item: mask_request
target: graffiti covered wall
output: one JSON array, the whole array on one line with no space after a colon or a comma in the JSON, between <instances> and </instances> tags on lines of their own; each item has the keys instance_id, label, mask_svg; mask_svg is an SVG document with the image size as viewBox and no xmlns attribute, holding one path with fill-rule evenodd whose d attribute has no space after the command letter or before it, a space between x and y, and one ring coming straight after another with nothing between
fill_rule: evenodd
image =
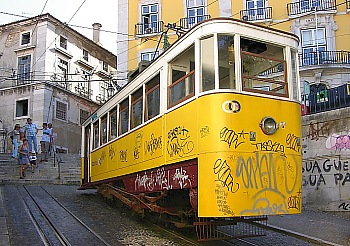
<instances>
[{"instance_id":1,"label":"graffiti covered wall","mask_svg":"<svg viewBox=\"0 0 350 246\"><path fill-rule=\"evenodd\" d=\"M345 108L307 116L303 116L303 153L302 176L303 181L302 188L303 202L305 205L316 206L321 209L325 210L340 211L350 211L350 108Z\"/></svg>"}]
</instances>

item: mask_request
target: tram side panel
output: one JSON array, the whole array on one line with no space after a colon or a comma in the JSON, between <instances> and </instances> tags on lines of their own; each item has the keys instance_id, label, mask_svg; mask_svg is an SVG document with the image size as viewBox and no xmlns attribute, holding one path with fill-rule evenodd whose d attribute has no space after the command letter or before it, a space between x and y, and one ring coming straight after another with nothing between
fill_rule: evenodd
<instances>
[{"instance_id":1,"label":"tram side panel","mask_svg":"<svg viewBox=\"0 0 350 246\"><path fill-rule=\"evenodd\" d=\"M198 216L203 217L225 217L282 214L292 214L301 212L301 148L299 139L301 138L301 128L300 105L293 102L236 94L219 93L201 97L197 100L201 109L205 108L204 114L198 114L199 146L198 169ZM279 124L279 129L273 135L267 135L263 133L259 126L260 121L267 116L273 117Z\"/></svg>"},{"instance_id":2,"label":"tram side panel","mask_svg":"<svg viewBox=\"0 0 350 246\"><path fill-rule=\"evenodd\" d=\"M165 163L163 152L164 145L162 139L163 131L164 117L160 117L154 121L132 132L117 140L112 142L101 148L91 153L91 181L94 182L119 177L133 173L161 166Z\"/></svg>"}]
</instances>

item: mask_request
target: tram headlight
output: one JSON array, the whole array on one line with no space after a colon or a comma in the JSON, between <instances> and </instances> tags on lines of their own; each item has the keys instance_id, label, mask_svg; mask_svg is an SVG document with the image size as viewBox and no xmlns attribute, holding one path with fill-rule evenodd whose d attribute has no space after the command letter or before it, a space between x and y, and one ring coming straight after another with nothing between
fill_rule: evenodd
<instances>
[{"instance_id":1,"label":"tram headlight","mask_svg":"<svg viewBox=\"0 0 350 246\"><path fill-rule=\"evenodd\" d=\"M274 134L277 130L278 129L278 125L276 121L271 117L264 117L260 123L260 126L263 132L268 135Z\"/></svg>"}]
</instances>

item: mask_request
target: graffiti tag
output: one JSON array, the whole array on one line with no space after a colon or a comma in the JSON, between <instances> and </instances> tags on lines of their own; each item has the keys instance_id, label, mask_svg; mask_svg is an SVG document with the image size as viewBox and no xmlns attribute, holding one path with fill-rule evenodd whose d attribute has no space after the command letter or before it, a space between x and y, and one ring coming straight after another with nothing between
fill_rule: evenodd
<instances>
[{"instance_id":1,"label":"graffiti tag","mask_svg":"<svg viewBox=\"0 0 350 246\"><path fill-rule=\"evenodd\" d=\"M231 169L226 160L218 159L217 159L214 165L214 172L217 176L217 179L214 181L217 181L221 183L224 188L225 186L229 192L233 193L237 192L239 188L239 184L237 182L235 185L234 180L234 178L231 173Z\"/></svg>"},{"instance_id":2,"label":"graffiti tag","mask_svg":"<svg viewBox=\"0 0 350 246\"><path fill-rule=\"evenodd\" d=\"M350 150L350 134L341 135L333 134L326 140L326 147L327 149L338 150Z\"/></svg>"},{"instance_id":3,"label":"graffiti tag","mask_svg":"<svg viewBox=\"0 0 350 246\"><path fill-rule=\"evenodd\" d=\"M201 138L203 138L209 135L209 127L207 126L204 127L200 129L200 134Z\"/></svg>"},{"instance_id":4,"label":"graffiti tag","mask_svg":"<svg viewBox=\"0 0 350 246\"><path fill-rule=\"evenodd\" d=\"M281 153L281 155L285 155L284 150L284 145L277 142L274 142L274 144L271 140L267 140L269 141L254 143L251 144L256 147L256 150L264 151L277 152Z\"/></svg>"},{"instance_id":5,"label":"graffiti tag","mask_svg":"<svg viewBox=\"0 0 350 246\"><path fill-rule=\"evenodd\" d=\"M242 130L241 132L237 133L233 130L228 129L227 127L223 127L220 132L220 140L227 143L229 148L230 148L233 143L234 148L237 148L240 144L244 143L245 135L250 134Z\"/></svg>"},{"instance_id":6,"label":"graffiti tag","mask_svg":"<svg viewBox=\"0 0 350 246\"><path fill-rule=\"evenodd\" d=\"M181 126L177 127L176 127L168 132L168 137L167 148L168 154L172 157L177 155L181 157L185 155L190 153L194 149L194 145L193 141L190 140L190 135L189 131L184 127L179 127Z\"/></svg>"},{"instance_id":7,"label":"graffiti tag","mask_svg":"<svg viewBox=\"0 0 350 246\"><path fill-rule=\"evenodd\" d=\"M156 138L155 138L153 133L152 133L149 141L146 140L144 144L145 146L145 154L150 153L151 157L157 150L162 148L162 137L160 136Z\"/></svg>"}]
</instances>

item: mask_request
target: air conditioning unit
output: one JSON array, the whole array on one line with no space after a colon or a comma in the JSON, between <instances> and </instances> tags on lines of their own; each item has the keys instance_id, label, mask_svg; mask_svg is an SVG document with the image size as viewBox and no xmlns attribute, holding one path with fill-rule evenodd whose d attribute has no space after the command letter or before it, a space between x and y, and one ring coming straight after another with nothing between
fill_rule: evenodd
<instances>
[{"instance_id":1,"label":"air conditioning unit","mask_svg":"<svg viewBox=\"0 0 350 246\"><path fill-rule=\"evenodd\" d=\"M152 28L146 28L145 31L146 34L150 34L154 32L153 31Z\"/></svg>"}]
</instances>

